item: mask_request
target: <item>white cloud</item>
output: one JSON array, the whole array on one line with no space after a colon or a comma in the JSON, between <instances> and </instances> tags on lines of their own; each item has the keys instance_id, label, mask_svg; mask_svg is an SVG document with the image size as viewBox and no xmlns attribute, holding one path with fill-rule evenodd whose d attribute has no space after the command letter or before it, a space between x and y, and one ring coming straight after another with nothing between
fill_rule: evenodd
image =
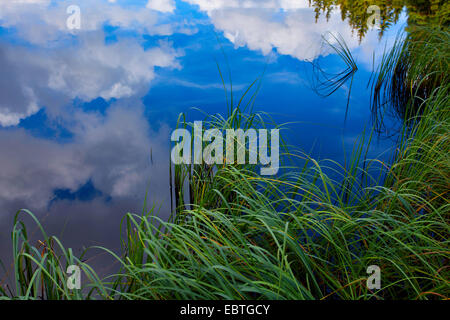
<instances>
[{"instance_id":1,"label":"white cloud","mask_svg":"<svg viewBox=\"0 0 450 320\"><path fill-rule=\"evenodd\" d=\"M0 126L15 126L23 119L37 112L42 106L46 106L50 113L58 113L59 108L70 103L70 99L77 98L87 101L100 97L107 99L114 98L118 99L145 94L155 76L155 68L179 68L176 58L180 54L171 47L170 43L162 41L155 47L145 50L140 45L138 37L119 37L117 42L106 45L103 25L108 24L131 30L137 34L170 35L177 31L184 33L195 32L187 22L161 23L156 12L141 6L121 6L114 1L98 0L80 0L75 4L81 7L81 30L68 30L66 21L69 16L65 10L73 1L49 1L25 0L23 1L0 1L0 26L12 28L18 36L28 43L24 45L15 45L4 42L0 48L0 65L2 72L0 79ZM172 2L154 2L160 6L161 10L167 10Z\"/></svg>"},{"instance_id":2,"label":"white cloud","mask_svg":"<svg viewBox=\"0 0 450 320\"><path fill-rule=\"evenodd\" d=\"M176 59L180 54L171 47L170 43L162 41L158 45L145 51L135 39L125 39L107 46L104 41L104 36L102 32L85 33L79 37L79 45L72 47L46 48L30 48L22 46L4 45L0 53L0 65L3 72L0 78L0 83L4 84L0 89L0 125L5 126L17 125L20 120L36 112L45 105L51 113L58 113L60 108L66 104L72 99L77 98L88 101L101 97L107 100L113 98L117 99L130 97L136 95L141 96L145 94L149 88L151 82L155 77L155 67L172 68L178 68L179 64Z\"/></svg>"},{"instance_id":3,"label":"white cloud","mask_svg":"<svg viewBox=\"0 0 450 320\"><path fill-rule=\"evenodd\" d=\"M298 9L305 8L309 7L309 0L182 0L191 4L198 5L201 10L210 12L214 10L223 9L235 8L236 9L264 9L287 10L293 10Z\"/></svg>"},{"instance_id":4,"label":"white cloud","mask_svg":"<svg viewBox=\"0 0 450 320\"><path fill-rule=\"evenodd\" d=\"M50 73L48 84L50 88L60 92L64 92L72 98L78 97L84 100L91 100L97 97L101 97L105 99L129 97L138 93L145 93L155 76L154 67L179 67L176 61L177 53L167 42L161 42L160 46L145 50L134 40L125 40L106 46L101 35L95 35L82 40L81 46L75 50L58 50L52 54L51 60L40 59L39 63L44 64Z\"/></svg>"},{"instance_id":5,"label":"white cloud","mask_svg":"<svg viewBox=\"0 0 450 320\"><path fill-rule=\"evenodd\" d=\"M147 8L161 12L166 13L171 13L175 10L176 6L174 0L149 0L147 4Z\"/></svg>"},{"instance_id":6,"label":"white cloud","mask_svg":"<svg viewBox=\"0 0 450 320\"><path fill-rule=\"evenodd\" d=\"M0 53L0 126L13 126L45 105L47 113L53 115L48 121L61 121L63 126L73 133L73 141L66 143L59 143L48 139L31 136L26 130L16 128L0 129L0 148L2 152L0 159L0 220L11 216L17 209L25 207L40 212L46 212L56 189L67 189L75 192L90 179L96 188L116 201L114 207L97 200L87 205L78 202L66 203L48 211L55 214L59 210L70 211L73 217L80 209L95 208L104 213L108 218L122 210L141 204L149 180L156 182L148 187L151 201L167 200L168 189L161 190L161 185L168 182L168 129L164 127L157 131L151 129L140 105L140 97L147 92L152 81L156 76L155 68L179 68L177 58L179 54L168 41L162 41L145 51L136 37L118 38L117 42L106 44L102 27L105 22L140 32L156 34L162 29L158 22L156 12L142 8L127 9L117 6L107 6L98 1L78 1L82 9L82 28L73 35L66 28L66 2L59 2L49 7L50 1L2 2L0 4L0 26L14 29L18 36L29 43L1 41ZM88 101L98 97L120 99L105 111L105 115L84 112L70 107L73 97ZM164 33L169 34L175 29L164 26ZM154 165L150 166L150 149L152 149ZM83 219L90 220L88 214ZM119 209L117 201L122 204Z\"/></svg>"},{"instance_id":7,"label":"white cloud","mask_svg":"<svg viewBox=\"0 0 450 320\"><path fill-rule=\"evenodd\" d=\"M43 138L35 138L23 129L0 129L0 217L0 258L8 267L10 260L11 237L7 237L13 224L14 214L21 208L29 209L37 216L47 232L60 238L66 246L72 248L77 252L85 246L97 245L101 244L112 249L119 249L120 244L118 234L122 217L128 212L141 213L144 203L144 196L150 205L161 206L161 211L156 212L161 218L166 219L170 213L168 145L170 131L163 125L157 131L151 128L143 113L144 109L131 100L129 104L119 103L108 108L105 115L76 111L72 116L70 128L74 134L73 141L63 144ZM89 181L103 194L97 198L85 202L81 197L74 200L62 200L55 197L55 190L68 190L74 193ZM28 227L32 236L40 237L39 233L34 234L35 224L29 223ZM98 270L103 270L101 263Z\"/></svg>"},{"instance_id":8,"label":"white cloud","mask_svg":"<svg viewBox=\"0 0 450 320\"><path fill-rule=\"evenodd\" d=\"M342 35L350 49L357 48L360 44L358 39L346 21L342 21L340 11L336 8L331 14L328 21L324 18L320 18L316 23L314 9L309 6L309 1L305 0L298 1L294 0L183 0L191 4L194 4L207 13L215 27L223 32L225 37L237 47L245 46L252 50L257 50L267 55L275 48L279 54L292 56L300 60L311 60L320 54L326 54L322 45L322 36L329 32L338 33ZM375 35L370 35L362 43L377 41Z\"/></svg>"},{"instance_id":9,"label":"white cloud","mask_svg":"<svg viewBox=\"0 0 450 320\"><path fill-rule=\"evenodd\" d=\"M75 191L90 179L96 188L105 194L118 198L128 198L136 195L140 197L145 194L146 185L149 179L163 183L167 180L168 168L167 160L169 129L163 126L158 132L153 131L143 115L143 108L132 105L118 105L110 107L105 115L75 111L72 120L73 141L65 144L34 137L19 129L0 131L0 146L2 153L0 160L0 207L8 203L20 201L24 205L44 209L52 198L55 189L68 189ZM150 148L153 149L154 166L150 167ZM151 189L156 192L161 183Z\"/></svg>"},{"instance_id":10,"label":"white cloud","mask_svg":"<svg viewBox=\"0 0 450 320\"><path fill-rule=\"evenodd\" d=\"M7 104L0 100L0 125L7 126L12 126L16 125L23 119L35 113L40 109L37 104L37 100L33 92L33 90L28 87L22 87L22 93L24 94L24 98L27 100L23 106L23 110L11 110L11 105Z\"/></svg>"},{"instance_id":11,"label":"white cloud","mask_svg":"<svg viewBox=\"0 0 450 320\"><path fill-rule=\"evenodd\" d=\"M96 0L79 0L75 2L67 0L63 0L53 3L46 1L29 0L20 2L0 1L0 26L16 29L19 35L28 42L41 45L53 45L55 40L70 39L73 33L78 34L92 31L101 30L105 23L125 29L131 29L135 32L156 35L160 34L167 35L177 32L184 33L193 32L187 23L163 24L160 20L156 10L164 12L172 12L175 8L175 2L168 0L158 0L149 2L148 7L142 6L121 6L114 1ZM81 29L72 31L67 28L67 20L69 16L66 10L69 6L74 4L80 7Z\"/></svg>"}]
</instances>

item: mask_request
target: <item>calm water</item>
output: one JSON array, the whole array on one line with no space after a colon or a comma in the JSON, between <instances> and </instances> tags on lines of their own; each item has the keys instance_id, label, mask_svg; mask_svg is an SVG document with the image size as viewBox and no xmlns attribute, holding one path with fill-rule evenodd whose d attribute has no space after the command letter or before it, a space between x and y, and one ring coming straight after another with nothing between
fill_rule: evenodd
<instances>
[{"instance_id":1,"label":"calm water","mask_svg":"<svg viewBox=\"0 0 450 320\"><path fill-rule=\"evenodd\" d=\"M115 249L120 247L118 236L120 220L126 212L142 212L145 193L148 189L148 201L161 205L160 216L167 217L169 210L169 137L180 112L188 112L189 120L202 120L204 116L191 108L198 108L209 114L226 112L226 101L216 62L220 65L228 82L228 63L235 95L240 96L248 85L265 71L262 87L254 109L271 114L278 123L293 122L286 133L289 143L317 158L341 161L364 128L370 125L369 95L367 83L372 70L373 53L376 61L384 49L407 24L407 16L400 6L383 14L384 22L381 41L379 30L366 30L367 17L344 11L348 19L342 20L342 12L337 6L327 14L327 6L340 1L320 1L326 10L317 12L317 2L286 0L260 0L106 1L94 0L58 1L42 0L38 1L0 1L0 176L0 258L9 270L11 249L10 235L14 213L21 208L28 208L42 220L49 234L55 234L77 252L84 246L100 244ZM345 85L331 96L324 99L311 90L311 60L320 55L322 65L328 72L339 72L344 67L338 57L325 50L321 36L331 32L342 34L359 66L353 85L347 121L345 115L349 85ZM371 146L369 157L377 157L394 145L392 139L380 139ZM73 3L80 7L81 29L69 29L67 22L77 11L66 11ZM69 26L73 27L77 20L69 20Z\"/></svg>"}]
</instances>

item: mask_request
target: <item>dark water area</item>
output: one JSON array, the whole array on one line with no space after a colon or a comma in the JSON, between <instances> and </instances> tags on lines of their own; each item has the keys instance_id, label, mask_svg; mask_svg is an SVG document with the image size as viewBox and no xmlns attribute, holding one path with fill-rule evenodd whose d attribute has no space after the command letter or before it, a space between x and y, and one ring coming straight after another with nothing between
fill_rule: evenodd
<instances>
[{"instance_id":1,"label":"dark water area","mask_svg":"<svg viewBox=\"0 0 450 320\"><path fill-rule=\"evenodd\" d=\"M380 23L371 30L366 23L371 16L363 6L348 6L348 1L221 1L185 0L153 2L141 1L44 1L33 3L0 2L0 183L0 260L4 263L6 277L11 279L11 232L15 213L22 208L28 209L38 217L49 235L55 235L76 253L81 253L84 247L99 245L120 253L120 222L127 212L141 213L145 202L159 207L158 214L163 219L170 215L169 172L170 136L180 113L186 113L188 121L202 120L205 114L225 114L232 84L234 98L238 99L252 82L263 75L254 111L268 113L276 123L288 123L283 134L288 144L316 159L329 159L344 164L363 131L372 129L369 79L385 48L391 45L399 33L415 24L446 24L448 5L444 0L438 10L411 1L387 7L380 0ZM330 96L322 97L313 90L313 62L318 56L326 72L340 73L346 65L324 42L323 37L330 33L342 35L358 66L352 84L346 82ZM387 120L391 131L380 133L368 148L368 157L389 161L396 142L397 119ZM116 267L106 255L94 250L90 255L93 267L101 274L106 274ZM73 4L80 6L81 28L69 29L67 7ZM23 216L30 233L37 243L41 236L31 220ZM228 90L226 96L218 69L219 64Z\"/></svg>"}]
</instances>

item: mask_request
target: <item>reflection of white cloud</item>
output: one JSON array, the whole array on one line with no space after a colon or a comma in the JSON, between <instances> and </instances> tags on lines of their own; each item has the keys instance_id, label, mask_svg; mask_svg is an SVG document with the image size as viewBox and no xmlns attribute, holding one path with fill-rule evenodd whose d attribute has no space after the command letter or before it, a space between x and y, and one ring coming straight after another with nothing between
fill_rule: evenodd
<instances>
[{"instance_id":1,"label":"reflection of white cloud","mask_svg":"<svg viewBox=\"0 0 450 320\"><path fill-rule=\"evenodd\" d=\"M35 208L45 208L51 199L55 189L69 189L75 191L90 178L96 188L108 196L119 197L142 196L145 192L147 180L167 181L167 147L168 128L163 128L158 132L152 131L143 115L143 108L132 106L119 105L109 108L105 116L92 113L75 112L72 119L74 123L72 127L74 134L73 142L64 144L30 136L23 130L18 129L5 131L0 131L0 146L2 153L0 160L0 205L18 201L29 204ZM154 166L150 168L150 148L153 149Z\"/></svg>"},{"instance_id":2,"label":"reflection of white cloud","mask_svg":"<svg viewBox=\"0 0 450 320\"><path fill-rule=\"evenodd\" d=\"M331 14L328 20L320 18L316 23L314 9L309 7L309 1L303 0L183 0L190 3L198 5L201 10L206 11L212 22L216 28L223 31L225 37L237 47L247 46L250 50L258 50L267 55L275 48L279 54L289 55L301 60L311 60L319 54L324 54L322 46L322 36L329 32L338 33L342 35L351 50L359 46L358 38L352 32L351 28L346 21L342 21L340 12L337 8ZM374 37L368 37L371 39L363 42L374 41Z\"/></svg>"},{"instance_id":3,"label":"reflection of white cloud","mask_svg":"<svg viewBox=\"0 0 450 320\"><path fill-rule=\"evenodd\" d=\"M266 77L268 79L272 82L279 83L295 85L303 84L307 84L307 81L306 81L300 77L299 73L295 72L287 71L283 71L281 72L277 72L268 74Z\"/></svg>"},{"instance_id":4,"label":"reflection of white cloud","mask_svg":"<svg viewBox=\"0 0 450 320\"><path fill-rule=\"evenodd\" d=\"M155 76L154 67L177 67L175 59L177 54L167 42L162 42L159 47L152 48L146 51L134 41L126 40L106 46L101 37L95 37L83 40L82 45L74 51L70 51L55 52L52 58L44 62L42 58L38 63L44 63L49 71L49 87L60 92L64 92L72 98L78 97L84 100L89 100L99 97L106 99L128 97L137 93L143 87L146 91L150 82Z\"/></svg>"},{"instance_id":5,"label":"reflection of white cloud","mask_svg":"<svg viewBox=\"0 0 450 320\"><path fill-rule=\"evenodd\" d=\"M10 126L17 125L20 121L22 119L32 115L37 112L39 108L37 104L37 100L34 94L33 90L28 87L19 88L18 86L13 89L23 89L19 94L23 94L23 96L18 99L24 98L25 101L21 100L26 103L22 105L22 110L17 110L11 109L11 104L6 103L0 100L0 125L6 126ZM6 91L7 87L4 86L2 91ZM6 101L9 97L11 96L6 96Z\"/></svg>"},{"instance_id":6,"label":"reflection of white cloud","mask_svg":"<svg viewBox=\"0 0 450 320\"><path fill-rule=\"evenodd\" d=\"M59 237L67 247L73 248L79 255L82 247L101 244L112 249L118 249L121 218L128 212L142 212L145 197L150 206L162 207L160 211L154 213L165 219L170 214L168 166L169 147L167 143L170 131L164 125L158 131L152 130L143 114L143 108L134 103L128 104L119 103L108 108L105 115L75 111L70 128L74 133L73 142L62 144L46 139L33 137L23 129L0 130L0 236L0 258L8 267L11 239L7 236L12 228L14 215L20 208L27 208L37 215L48 233ZM75 200L53 201L55 189L69 189L72 193L78 190L90 179L103 196L89 201ZM34 234L35 224L28 224L30 235Z\"/></svg>"},{"instance_id":7,"label":"reflection of white cloud","mask_svg":"<svg viewBox=\"0 0 450 320\"><path fill-rule=\"evenodd\" d=\"M168 13L172 13L175 9L175 1L173 0L149 0L147 4L147 8L161 12Z\"/></svg>"},{"instance_id":8,"label":"reflection of white cloud","mask_svg":"<svg viewBox=\"0 0 450 320\"><path fill-rule=\"evenodd\" d=\"M74 32L67 29L66 21L69 16L65 10L73 1L49 1L26 0L0 2L0 26L14 29L17 35L34 46L4 44L0 50L0 67L2 71L0 93L0 126L15 126L23 119L38 111L40 107L45 106L53 113L74 98L79 98L87 101L100 97L106 99L128 97L145 93L155 76L154 67L179 67L175 59L178 55L168 42L160 42L159 46L145 50L140 46L138 38L119 38L116 43L105 45L103 29L104 23L143 33L169 35L176 30L186 33L191 32L190 27L180 23L167 24L159 23L157 13L144 7L120 6L113 1L97 0L81 0L77 2L81 9L81 29Z\"/></svg>"},{"instance_id":9,"label":"reflection of white cloud","mask_svg":"<svg viewBox=\"0 0 450 320\"><path fill-rule=\"evenodd\" d=\"M133 109L128 112L118 107L109 110L107 118L81 112L68 113L60 107L70 104L71 99L78 98L88 101L98 97L123 99L141 97L148 89L158 67L171 68L179 67L176 59L179 54L168 42L161 42L153 48L144 51L136 38L120 38L114 44L105 44L102 24L107 23L141 32L169 35L174 30L172 25L159 25L156 10L169 13L175 9L173 1L150 1L148 5L153 9L123 7L103 1L80 0L83 28L73 36L66 29L66 7L69 1L59 1L49 6L50 1L25 0L20 2L0 2L0 25L15 28L22 38L31 41L34 45L1 44L0 54L0 125L12 127L44 105L51 116L57 114L66 120L72 118L76 125L70 128L75 134L74 142L68 146L30 137L20 130L0 132L0 147L10 153L2 152L0 167L5 168L0 175L0 195L10 200L31 199L37 203L45 203L54 188L75 189L92 176L97 187L107 194L122 196L135 192L142 192L142 177L141 173L150 141L147 137L148 130L140 110ZM341 33L353 49L358 44L346 22L341 21L339 12L332 13L329 23L321 20L316 25L313 12L305 1L277 0L184 0L207 12L213 24L237 47L244 46L268 54L275 48L279 53L293 56L301 60L310 59L319 52L322 34L329 30ZM292 83L302 82L300 78L290 71L270 75L271 80ZM202 89L221 88L220 84L200 85L181 80L171 80L175 84ZM44 185L36 191L35 180L44 181Z\"/></svg>"},{"instance_id":10,"label":"reflection of white cloud","mask_svg":"<svg viewBox=\"0 0 450 320\"><path fill-rule=\"evenodd\" d=\"M68 5L73 5L73 1L59 1L53 4L49 1L33 1L29 0L25 2L0 2L0 25L4 27L10 27L15 28L20 36L31 43L44 44L63 38L70 37L70 30L68 30L66 22L69 16L66 11ZM130 9L126 9L114 4L108 3L102 0L92 1L81 0L76 3L81 9L82 32L101 29L102 26L106 21L113 25L125 28L130 27L140 27L145 29L149 29L157 23L157 15L149 10Z\"/></svg>"},{"instance_id":11,"label":"reflection of white cloud","mask_svg":"<svg viewBox=\"0 0 450 320\"><path fill-rule=\"evenodd\" d=\"M239 9L268 9L285 10L289 10L305 8L309 7L309 0L183 0L187 3L198 5L201 10L211 12L209 11L220 9L234 8Z\"/></svg>"},{"instance_id":12,"label":"reflection of white cloud","mask_svg":"<svg viewBox=\"0 0 450 320\"><path fill-rule=\"evenodd\" d=\"M0 90L0 126L16 125L22 119L38 111L38 105L46 105L51 111L55 111L70 99L77 98L87 101L100 97L105 99L116 98L124 98L139 94L143 95L148 90L150 83L155 77L154 67L178 67L176 60L178 53L166 42L160 42L158 46L145 50L134 40L126 39L107 46L104 41L102 32L95 32L79 36L79 46L65 48L30 49L22 46L5 46L0 54L0 65L3 71L0 81L6 84Z\"/></svg>"},{"instance_id":13,"label":"reflection of white cloud","mask_svg":"<svg viewBox=\"0 0 450 320\"><path fill-rule=\"evenodd\" d=\"M164 12L172 12L175 7L173 1L161 0L153 0L149 2L148 8L135 6L121 6L113 1L97 0L78 0L75 4L81 8L81 30L75 30L77 34L101 29L105 23L125 29L131 29L135 32L146 33L154 35L159 34L169 35L175 32L191 32L190 28L183 24L165 24L160 22L156 10ZM30 0L20 2L0 1L0 26L15 28L20 36L31 43L40 44L49 44L53 41L71 37L71 33L67 26L66 21L69 16L66 11L67 7L74 4L73 1L64 0L55 2L45 1Z\"/></svg>"},{"instance_id":14,"label":"reflection of white cloud","mask_svg":"<svg viewBox=\"0 0 450 320\"><path fill-rule=\"evenodd\" d=\"M46 211L55 189L68 189L75 192L90 179L98 191L131 208L139 198L139 204L148 187L150 201L166 200L168 189L161 190L161 186L168 183L168 130L164 127L157 132L151 129L140 105L140 99L148 90L152 81L156 76L155 68L179 68L177 58L179 54L168 41L161 41L146 50L142 46L140 37L124 36L109 44L105 43L104 25L108 24L131 30L134 34L169 35L175 32L191 32L191 27L185 23L164 24L159 21L159 13L144 7L122 7L109 0L94 1L80 0L75 3L81 7L82 28L72 33L66 26L66 8L72 1L0 1L0 26L14 30L0 44L0 126L15 126L23 119L37 112L41 107L45 107L51 123L61 121L63 126L73 133L73 141L62 144L48 139L33 137L25 130L14 128L0 131L0 210L0 221L22 206L39 211ZM120 99L105 110L105 115L84 112L69 106L74 98L89 101L98 97ZM73 213L86 207L76 201L58 208ZM107 203L96 206L101 212L118 211L117 207L109 208ZM150 149L153 150L153 166L150 165ZM15 37L13 43L8 43L11 34ZM147 186L150 179L153 183Z\"/></svg>"}]
</instances>

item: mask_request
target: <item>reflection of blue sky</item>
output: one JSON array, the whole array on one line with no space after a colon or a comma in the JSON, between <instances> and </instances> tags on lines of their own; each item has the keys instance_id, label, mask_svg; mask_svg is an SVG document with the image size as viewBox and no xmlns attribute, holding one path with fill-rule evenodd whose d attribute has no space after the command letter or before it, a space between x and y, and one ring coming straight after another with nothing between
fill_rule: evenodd
<instances>
[{"instance_id":1,"label":"reflection of blue sky","mask_svg":"<svg viewBox=\"0 0 450 320\"><path fill-rule=\"evenodd\" d=\"M267 68L255 109L271 113L278 122L297 122L288 133L289 142L306 151L312 150L315 157L343 160L343 145L350 148L356 137L369 122L369 96L366 86L371 69L372 51L381 49L376 32L369 33L360 45L347 24L341 21L339 12L333 13L329 21L314 22L314 14L305 1L283 0L228 0L72 1L23 0L0 2L0 149L0 223L7 221L16 209L26 207L41 215L63 213L70 219L74 219L74 228L92 214L108 219L101 233L93 227L85 239L102 239L102 233L110 233L125 210L139 211L145 192L149 189L149 200L168 204L168 175L169 133L180 113L196 107L210 113L225 112L225 98L215 60L227 69L215 33L223 46L230 64L236 96ZM349 45L361 66L354 83L348 121L343 125L348 92L343 88L325 100L312 92L309 86L310 60L321 52L321 35L328 31L340 32ZM82 29L73 32L66 29L67 5L78 3L81 7ZM335 56L327 55L324 59L324 66L331 69L339 67ZM384 150L390 142L384 142L372 148L372 157ZM387 35L388 39L394 37L400 26L396 26ZM10 232L2 227L0 234L1 240ZM154 161L152 166L148 160L151 148ZM201 115L195 112L190 115L191 119ZM77 221L73 216L84 216Z\"/></svg>"}]
</instances>

